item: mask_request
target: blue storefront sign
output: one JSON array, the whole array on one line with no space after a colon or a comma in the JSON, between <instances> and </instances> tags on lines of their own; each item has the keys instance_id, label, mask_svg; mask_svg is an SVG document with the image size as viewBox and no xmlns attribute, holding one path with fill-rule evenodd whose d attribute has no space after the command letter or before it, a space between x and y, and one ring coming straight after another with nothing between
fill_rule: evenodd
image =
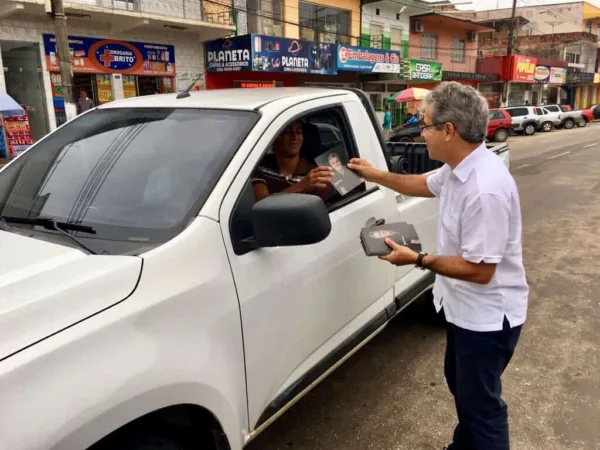
<instances>
[{"instance_id":1,"label":"blue storefront sign","mask_svg":"<svg viewBox=\"0 0 600 450\"><path fill-rule=\"evenodd\" d=\"M358 47L342 45L338 45L337 50L337 69L341 71L353 71L369 73L400 73L400 52L398 51Z\"/></svg>"},{"instance_id":2,"label":"blue storefront sign","mask_svg":"<svg viewBox=\"0 0 600 450\"><path fill-rule=\"evenodd\" d=\"M335 59L336 45L262 35L253 34L227 39L222 39L206 43L206 67L208 72L227 72L247 70L266 72L288 72L312 74L335 75L337 71Z\"/></svg>"},{"instance_id":3,"label":"blue storefront sign","mask_svg":"<svg viewBox=\"0 0 600 450\"><path fill-rule=\"evenodd\" d=\"M168 76L175 76L176 71L175 60L175 50L173 45L124 41L73 36L69 36L68 40L72 58L72 69L74 73L95 73L99 74L116 73L135 75ZM60 72L59 60L57 56L56 39L54 35L44 34L43 39L47 67L50 72Z\"/></svg>"},{"instance_id":4,"label":"blue storefront sign","mask_svg":"<svg viewBox=\"0 0 600 450\"><path fill-rule=\"evenodd\" d=\"M245 35L233 38L228 38L207 42L205 47L206 59L206 70L209 72L231 72L251 69L251 35Z\"/></svg>"}]
</instances>

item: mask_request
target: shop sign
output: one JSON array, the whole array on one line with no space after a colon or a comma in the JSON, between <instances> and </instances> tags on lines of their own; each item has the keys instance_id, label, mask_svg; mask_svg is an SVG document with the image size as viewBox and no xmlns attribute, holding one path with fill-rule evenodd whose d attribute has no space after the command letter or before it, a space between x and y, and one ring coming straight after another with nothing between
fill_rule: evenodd
<instances>
[{"instance_id":1,"label":"shop sign","mask_svg":"<svg viewBox=\"0 0 600 450\"><path fill-rule=\"evenodd\" d=\"M231 72L251 69L251 39L250 35L246 35L233 38L228 38L207 42L205 47L206 59L206 68L207 72Z\"/></svg>"},{"instance_id":2,"label":"shop sign","mask_svg":"<svg viewBox=\"0 0 600 450\"><path fill-rule=\"evenodd\" d=\"M270 88L283 87L283 82L279 81L245 81L235 80L233 86L235 88Z\"/></svg>"},{"instance_id":3,"label":"shop sign","mask_svg":"<svg viewBox=\"0 0 600 450\"><path fill-rule=\"evenodd\" d=\"M466 80L477 81L484 82L482 81L490 82L499 81L501 76L497 75L487 74L481 73L461 72L447 71L443 71L442 76L442 80Z\"/></svg>"},{"instance_id":4,"label":"shop sign","mask_svg":"<svg viewBox=\"0 0 600 450\"><path fill-rule=\"evenodd\" d=\"M549 84L564 84L566 81L566 72L567 74L566 68L552 67L550 70Z\"/></svg>"},{"instance_id":5,"label":"shop sign","mask_svg":"<svg viewBox=\"0 0 600 450\"><path fill-rule=\"evenodd\" d=\"M442 62L436 62L410 59L412 60L402 60L401 78L412 81L433 82L437 82L442 81Z\"/></svg>"},{"instance_id":6,"label":"shop sign","mask_svg":"<svg viewBox=\"0 0 600 450\"><path fill-rule=\"evenodd\" d=\"M594 81L593 81L595 84L600 83L600 73L595 73L594 76Z\"/></svg>"},{"instance_id":7,"label":"shop sign","mask_svg":"<svg viewBox=\"0 0 600 450\"><path fill-rule=\"evenodd\" d=\"M541 84L545 84L549 82L550 76L551 71L549 67L545 66L536 66L534 76L534 81L537 83Z\"/></svg>"},{"instance_id":8,"label":"shop sign","mask_svg":"<svg viewBox=\"0 0 600 450\"><path fill-rule=\"evenodd\" d=\"M161 76L175 76L175 55L174 46L168 45L110 40L92 38L69 36L69 47L71 52L73 73L118 73L136 75ZM56 47L56 40L54 35L44 34L43 39L47 67L50 72L59 72L60 70Z\"/></svg>"},{"instance_id":9,"label":"shop sign","mask_svg":"<svg viewBox=\"0 0 600 450\"><path fill-rule=\"evenodd\" d=\"M254 34L251 34L228 39L222 39L206 43L206 72L229 72L247 70L263 72L290 72L312 74L337 74L337 69L334 59L336 48L335 44L322 43Z\"/></svg>"},{"instance_id":10,"label":"shop sign","mask_svg":"<svg viewBox=\"0 0 600 450\"><path fill-rule=\"evenodd\" d=\"M512 81L533 83L535 80L537 58L530 57L517 55L513 55L512 58L512 69L510 79Z\"/></svg>"},{"instance_id":11,"label":"shop sign","mask_svg":"<svg viewBox=\"0 0 600 450\"><path fill-rule=\"evenodd\" d=\"M398 51L356 47L352 46L338 45L337 50L337 66L338 70L371 73L400 73L400 52Z\"/></svg>"},{"instance_id":12,"label":"shop sign","mask_svg":"<svg viewBox=\"0 0 600 450\"><path fill-rule=\"evenodd\" d=\"M275 72L290 72L312 74L330 75L337 74L337 67L334 59L336 50L336 44L322 43L261 35L252 35L252 69L256 71Z\"/></svg>"},{"instance_id":13,"label":"shop sign","mask_svg":"<svg viewBox=\"0 0 600 450\"><path fill-rule=\"evenodd\" d=\"M594 73L576 72L567 72L567 78L566 82L570 84L586 84L594 82Z\"/></svg>"}]
</instances>

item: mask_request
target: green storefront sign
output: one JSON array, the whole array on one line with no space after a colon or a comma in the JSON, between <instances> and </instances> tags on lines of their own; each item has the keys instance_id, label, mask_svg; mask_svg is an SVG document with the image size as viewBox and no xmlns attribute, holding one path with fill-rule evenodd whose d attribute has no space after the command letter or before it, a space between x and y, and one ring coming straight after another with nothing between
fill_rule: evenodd
<instances>
[{"instance_id":1,"label":"green storefront sign","mask_svg":"<svg viewBox=\"0 0 600 450\"><path fill-rule=\"evenodd\" d=\"M405 80L427 82L437 82L442 81L442 62L437 62L409 59L411 60L403 60L401 66L401 78Z\"/></svg>"}]
</instances>

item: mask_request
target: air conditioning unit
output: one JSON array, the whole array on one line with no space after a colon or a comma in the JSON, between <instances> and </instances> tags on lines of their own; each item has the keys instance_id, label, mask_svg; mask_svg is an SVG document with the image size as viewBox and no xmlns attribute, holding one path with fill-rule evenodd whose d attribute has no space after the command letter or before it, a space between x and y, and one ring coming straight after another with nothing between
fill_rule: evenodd
<instances>
[{"instance_id":1,"label":"air conditioning unit","mask_svg":"<svg viewBox=\"0 0 600 450\"><path fill-rule=\"evenodd\" d=\"M468 41L476 41L477 39L477 33L474 31L470 31L467 33L467 37Z\"/></svg>"},{"instance_id":2,"label":"air conditioning unit","mask_svg":"<svg viewBox=\"0 0 600 450\"><path fill-rule=\"evenodd\" d=\"M414 21L413 24L413 32L417 33L421 33L424 32L424 26L422 22L418 21Z\"/></svg>"}]
</instances>

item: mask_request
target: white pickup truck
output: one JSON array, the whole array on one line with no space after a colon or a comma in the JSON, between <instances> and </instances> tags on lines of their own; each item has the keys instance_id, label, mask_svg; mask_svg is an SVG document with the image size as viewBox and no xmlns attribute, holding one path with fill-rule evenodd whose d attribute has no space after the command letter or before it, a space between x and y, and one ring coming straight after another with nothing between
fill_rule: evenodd
<instances>
[{"instance_id":1,"label":"white pickup truck","mask_svg":"<svg viewBox=\"0 0 600 450\"><path fill-rule=\"evenodd\" d=\"M296 194L270 196L255 203L249 178L283 128L296 118L304 119L304 155L309 158L340 142L350 157L360 155L380 168L422 173L440 165L429 160L423 144L384 144L376 115L362 91L348 90L279 88L227 90L136 98L110 103L83 114L42 139L0 171L0 450L135 450L240 449L384 327L388 321L433 284L433 274L411 267L397 268L378 259L364 256L358 230L369 224L402 220L414 223L427 253L435 251L438 200L403 197L369 182L326 203L316 196ZM507 146L502 144L493 149L508 163Z\"/></svg>"}]
</instances>

